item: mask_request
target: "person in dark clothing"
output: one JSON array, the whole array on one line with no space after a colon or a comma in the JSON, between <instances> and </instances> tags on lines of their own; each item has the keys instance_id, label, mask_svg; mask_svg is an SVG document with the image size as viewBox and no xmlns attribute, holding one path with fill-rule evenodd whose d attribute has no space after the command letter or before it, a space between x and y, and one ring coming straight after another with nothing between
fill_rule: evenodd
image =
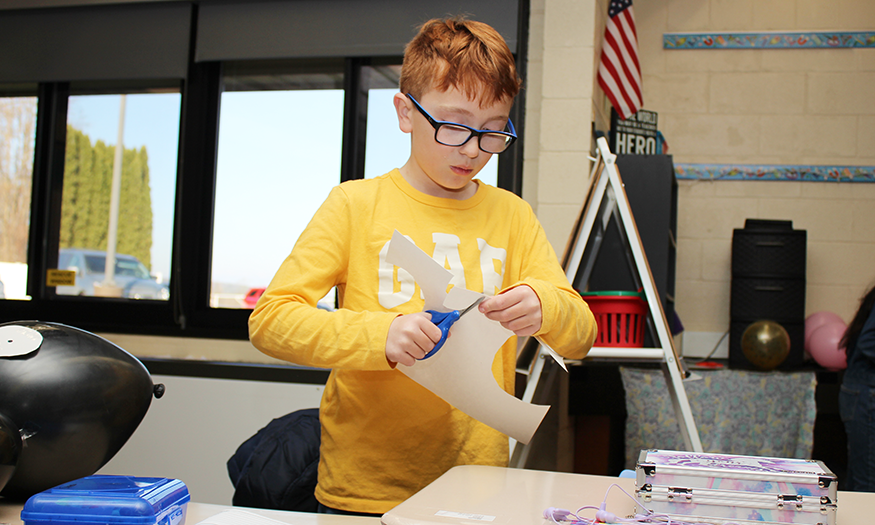
<instances>
[{"instance_id":1,"label":"person in dark clothing","mask_svg":"<svg viewBox=\"0 0 875 525\"><path fill-rule=\"evenodd\" d=\"M848 327L840 343L840 347L845 346L847 354L847 368L843 377L839 398L840 414L847 434L848 456L847 478L844 483L843 490L875 492L875 307L875 287L872 287L862 299L859 309Z\"/></svg>"}]
</instances>

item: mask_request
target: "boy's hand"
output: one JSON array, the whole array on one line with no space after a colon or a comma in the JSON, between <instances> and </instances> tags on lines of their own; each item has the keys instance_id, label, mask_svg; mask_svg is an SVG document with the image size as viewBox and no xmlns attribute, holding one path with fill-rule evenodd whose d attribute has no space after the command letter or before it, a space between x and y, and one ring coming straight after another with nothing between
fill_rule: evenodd
<instances>
[{"instance_id":1,"label":"boy's hand","mask_svg":"<svg viewBox=\"0 0 875 525\"><path fill-rule=\"evenodd\" d=\"M412 366L434 348L435 344L440 340L442 333L438 327L430 321L431 315L424 312L397 316L390 325L386 345L386 358L393 363L400 363L406 366Z\"/></svg>"},{"instance_id":2,"label":"boy's hand","mask_svg":"<svg viewBox=\"0 0 875 525\"><path fill-rule=\"evenodd\" d=\"M518 336L523 337L535 334L541 327L542 317L540 300L532 288L526 285L521 285L501 293L485 300L479 305L479 309L488 319L500 322L502 326L512 331Z\"/></svg>"}]
</instances>

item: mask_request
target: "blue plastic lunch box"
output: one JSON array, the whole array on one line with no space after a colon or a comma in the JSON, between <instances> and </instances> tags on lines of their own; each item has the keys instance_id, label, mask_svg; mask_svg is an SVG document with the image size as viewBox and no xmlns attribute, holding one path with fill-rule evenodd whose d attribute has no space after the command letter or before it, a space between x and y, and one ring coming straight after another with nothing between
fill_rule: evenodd
<instances>
[{"instance_id":1,"label":"blue plastic lunch box","mask_svg":"<svg viewBox=\"0 0 875 525\"><path fill-rule=\"evenodd\" d=\"M85 525L89 524L114 525L184 525L187 505L190 500L188 489L182 481L176 479L109 475L93 475L65 483L31 496L25 504L21 513L21 519L25 525Z\"/></svg>"}]
</instances>

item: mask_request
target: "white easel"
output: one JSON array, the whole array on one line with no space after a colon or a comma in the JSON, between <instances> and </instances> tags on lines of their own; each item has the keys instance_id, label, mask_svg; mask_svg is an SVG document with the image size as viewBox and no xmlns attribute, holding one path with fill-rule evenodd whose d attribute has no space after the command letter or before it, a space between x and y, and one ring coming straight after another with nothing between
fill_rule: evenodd
<instances>
[{"instance_id":1,"label":"white easel","mask_svg":"<svg viewBox=\"0 0 875 525\"><path fill-rule=\"evenodd\" d=\"M662 367L680 428L687 449L694 452L703 452L702 446L682 381L687 375L682 359L678 356L656 288L624 187L615 162L617 157L610 152L607 140L602 137L597 140L598 151L591 178L591 186L580 217L569 240L563 262L569 282L587 284L609 221L613 217L617 222L621 236L628 249L627 254L636 285L643 289L649 309L648 327L655 331L657 347L652 348L593 347L585 359L636 362L659 362ZM528 378L522 400L531 403L549 357L543 343L538 343L537 352L528 370ZM511 466L524 467L528 458L529 446L511 440Z\"/></svg>"}]
</instances>

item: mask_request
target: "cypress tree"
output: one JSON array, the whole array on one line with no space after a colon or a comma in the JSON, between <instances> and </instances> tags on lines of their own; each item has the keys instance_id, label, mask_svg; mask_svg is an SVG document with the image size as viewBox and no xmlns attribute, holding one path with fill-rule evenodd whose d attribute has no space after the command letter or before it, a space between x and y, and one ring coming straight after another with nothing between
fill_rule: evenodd
<instances>
[{"instance_id":1,"label":"cypress tree","mask_svg":"<svg viewBox=\"0 0 875 525\"><path fill-rule=\"evenodd\" d=\"M61 248L75 247L105 251L107 246L112 177L115 147L99 140L92 145L89 136L68 125L65 161L64 186L62 199L60 243ZM119 206L119 219L116 252L135 256L149 268L151 261L152 231L152 213L147 149L143 146L139 149L133 148L124 150Z\"/></svg>"}]
</instances>

